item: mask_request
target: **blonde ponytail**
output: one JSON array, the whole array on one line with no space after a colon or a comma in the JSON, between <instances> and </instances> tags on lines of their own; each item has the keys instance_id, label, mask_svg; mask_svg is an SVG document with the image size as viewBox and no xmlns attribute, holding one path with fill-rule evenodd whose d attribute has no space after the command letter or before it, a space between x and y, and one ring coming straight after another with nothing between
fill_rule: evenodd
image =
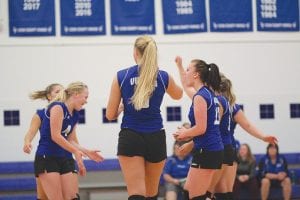
<instances>
[{"instance_id":1,"label":"blonde ponytail","mask_svg":"<svg viewBox=\"0 0 300 200\"><path fill-rule=\"evenodd\" d=\"M221 75L220 92L227 98L231 107L233 107L236 101L236 97L233 91L232 82L223 74L221 74Z\"/></svg>"},{"instance_id":2,"label":"blonde ponytail","mask_svg":"<svg viewBox=\"0 0 300 200\"><path fill-rule=\"evenodd\" d=\"M143 108L147 107L150 98L156 86L157 75L158 71L157 53L157 49L155 41L151 37L147 36L142 36L136 39L135 46L136 50L140 53L141 57L138 61L139 69L139 77L136 84L134 93L131 100L133 105L136 110L140 110Z\"/></svg>"},{"instance_id":3,"label":"blonde ponytail","mask_svg":"<svg viewBox=\"0 0 300 200\"><path fill-rule=\"evenodd\" d=\"M57 83L54 83L49 85L44 89L46 90L40 90L32 92L29 96L29 98L33 100L40 99L47 100L49 101L48 95L50 95L52 91L53 91L56 86L61 86L62 88L62 85Z\"/></svg>"}]
</instances>

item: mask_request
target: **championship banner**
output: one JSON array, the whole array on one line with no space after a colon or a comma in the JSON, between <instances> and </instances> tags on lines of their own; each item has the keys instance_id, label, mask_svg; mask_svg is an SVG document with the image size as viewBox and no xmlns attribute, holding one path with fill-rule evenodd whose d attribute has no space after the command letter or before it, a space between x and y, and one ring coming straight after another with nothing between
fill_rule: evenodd
<instances>
[{"instance_id":1,"label":"championship banner","mask_svg":"<svg viewBox=\"0 0 300 200\"><path fill-rule=\"evenodd\" d=\"M55 19L54 4L54 0L9 0L9 35L12 36L55 36Z\"/></svg>"},{"instance_id":2,"label":"championship banner","mask_svg":"<svg viewBox=\"0 0 300 200\"><path fill-rule=\"evenodd\" d=\"M111 31L112 35L129 35L150 34L155 34L155 23L154 4L154 0L110 0L111 18Z\"/></svg>"},{"instance_id":3,"label":"championship banner","mask_svg":"<svg viewBox=\"0 0 300 200\"><path fill-rule=\"evenodd\" d=\"M60 0L61 24L61 35L66 36L78 36L99 35L106 35L105 18L105 11L104 0Z\"/></svg>"},{"instance_id":4,"label":"championship banner","mask_svg":"<svg viewBox=\"0 0 300 200\"><path fill-rule=\"evenodd\" d=\"M299 1L297 0L258 0L256 1L257 7L257 30L260 31L299 31Z\"/></svg>"},{"instance_id":5,"label":"championship banner","mask_svg":"<svg viewBox=\"0 0 300 200\"><path fill-rule=\"evenodd\" d=\"M162 0L163 15L164 27L164 33L167 34L188 33L203 32L207 32L206 14L205 9L205 0Z\"/></svg>"},{"instance_id":6,"label":"championship banner","mask_svg":"<svg viewBox=\"0 0 300 200\"><path fill-rule=\"evenodd\" d=\"M209 1L210 15L210 28L211 32L242 32L253 31L252 10L252 0L211 0Z\"/></svg>"}]
</instances>

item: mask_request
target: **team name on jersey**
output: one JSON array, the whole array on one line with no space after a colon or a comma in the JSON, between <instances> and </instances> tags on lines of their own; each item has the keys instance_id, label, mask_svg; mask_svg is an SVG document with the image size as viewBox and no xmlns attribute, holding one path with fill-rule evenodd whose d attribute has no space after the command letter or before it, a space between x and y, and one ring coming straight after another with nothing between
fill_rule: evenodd
<instances>
[{"instance_id":1,"label":"team name on jersey","mask_svg":"<svg viewBox=\"0 0 300 200\"><path fill-rule=\"evenodd\" d=\"M139 77L133 77L131 78L130 79L130 85L133 86L131 85L136 85ZM157 87L157 81L155 81L155 87Z\"/></svg>"}]
</instances>

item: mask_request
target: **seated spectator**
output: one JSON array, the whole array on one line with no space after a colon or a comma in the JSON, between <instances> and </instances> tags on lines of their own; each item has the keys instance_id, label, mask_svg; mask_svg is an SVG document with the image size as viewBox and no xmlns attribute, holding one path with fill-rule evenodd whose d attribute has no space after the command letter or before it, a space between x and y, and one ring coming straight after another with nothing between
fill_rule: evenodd
<instances>
[{"instance_id":1,"label":"seated spectator","mask_svg":"<svg viewBox=\"0 0 300 200\"><path fill-rule=\"evenodd\" d=\"M192 156L189 154L179 154L179 150L180 146L185 142L180 142L176 141L174 144L173 149L173 155L168 158L166 162L165 168L163 173L163 177L165 181L166 196L166 200L175 200L181 195L178 195L180 191L183 191L183 186L189 170L192 159Z\"/></svg>"},{"instance_id":2,"label":"seated spectator","mask_svg":"<svg viewBox=\"0 0 300 200\"><path fill-rule=\"evenodd\" d=\"M257 199L259 193L258 190L259 189L257 184L256 173L256 166L255 157L254 157L248 144L242 144L239 149L238 154L239 163L237 167L237 172L233 190L234 195L234 199L239 199L241 189L245 189L245 191L249 191L248 196L251 200Z\"/></svg>"},{"instance_id":3,"label":"seated spectator","mask_svg":"<svg viewBox=\"0 0 300 200\"><path fill-rule=\"evenodd\" d=\"M280 155L278 146L276 143L275 145L269 144L267 147L267 152L265 156L260 160L259 165L259 174L261 181L261 199L263 200L267 200L269 193L270 186L271 187L281 187L283 190L283 196L284 200L289 200L291 196L291 180L288 175L288 168L286 160L283 155Z\"/></svg>"}]
</instances>

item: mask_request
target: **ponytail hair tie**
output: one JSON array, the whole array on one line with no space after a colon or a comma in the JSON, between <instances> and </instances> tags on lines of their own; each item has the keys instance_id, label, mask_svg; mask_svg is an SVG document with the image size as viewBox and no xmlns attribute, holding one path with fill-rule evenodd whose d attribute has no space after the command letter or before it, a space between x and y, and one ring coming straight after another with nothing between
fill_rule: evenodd
<instances>
[{"instance_id":1,"label":"ponytail hair tie","mask_svg":"<svg viewBox=\"0 0 300 200\"><path fill-rule=\"evenodd\" d=\"M211 67L210 64L205 65L207 66L208 71L211 71Z\"/></svg>"}]
</instances>

